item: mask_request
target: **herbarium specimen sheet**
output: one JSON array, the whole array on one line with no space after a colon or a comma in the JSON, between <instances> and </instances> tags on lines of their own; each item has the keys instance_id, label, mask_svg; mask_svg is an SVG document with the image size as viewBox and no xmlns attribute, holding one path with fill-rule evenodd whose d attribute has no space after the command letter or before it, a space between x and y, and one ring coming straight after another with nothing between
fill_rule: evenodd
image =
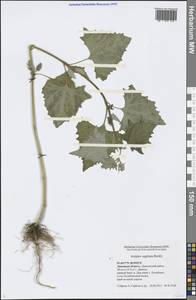
<instances>
[{"instance_id":1,"label":"herbarium specimen sheet","mask_svg":"<svg viewBox=\"0 0 196 300\"><path fill-rule=\"evenodd\" d=\"M2 264L2 299L106 298L180 298L185 296L185 212L185 76L185 37L185 1L99 1L2 1L2 141L3 166L2 171ZM158 19L157 9L169 7L178 11L178 18L168 22Z\"/></svg>"}]
</instances>

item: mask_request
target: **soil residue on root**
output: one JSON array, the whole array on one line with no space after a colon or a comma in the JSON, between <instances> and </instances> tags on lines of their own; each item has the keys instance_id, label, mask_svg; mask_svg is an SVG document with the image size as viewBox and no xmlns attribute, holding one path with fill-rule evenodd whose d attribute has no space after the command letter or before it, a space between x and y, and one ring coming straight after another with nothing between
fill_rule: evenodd
<instances>
[{"instance_id":1,"label":"soil residue on root","mask_svg":"<svg viewBox=\"0 0 196 300\"><path fill-rule=\"evenodd\" d=\"M24 226L22 234L23 240L22 240L27 246L27 248L31 245L33 248L37 263L37 270L35 278L37 283L42 286L50 288L56 288L53 286L45 284L40 281L40 277L42 270L42 259L43 251L47 250L56 251L57 247L55 243L55 239L45 225L38 223L28 223Z\"/></svg>"}]
</instances>

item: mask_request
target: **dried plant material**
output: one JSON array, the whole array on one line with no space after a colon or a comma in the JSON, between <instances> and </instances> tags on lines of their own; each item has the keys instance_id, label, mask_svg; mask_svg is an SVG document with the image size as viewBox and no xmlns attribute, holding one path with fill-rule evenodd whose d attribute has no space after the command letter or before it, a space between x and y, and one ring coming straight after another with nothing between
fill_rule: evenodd
<instances>
[{"instance_id":1,"label":"dried plant material","mask_svg":"<svg viewBox=\"0 0 196 300\"><path fill-rule=\"evenodd\" d=\"M44 99L44 103L49 115L54 118L70 118L76 115L83 102L92 97L85 89L85 85L77 86L75 82L78 75L87 83L94 87L99 93L102 100L101 105L105 105L105 112L103 118L103 122L101 126L97 126L85 121L77 123L77 139L81 144L86 143L91 146L85 147L81 145L78 150L71 152L71 154L77 156L83 160L83 172L99 163L102 169L124 171L125 166L122 160L121 152L126 142L135 146L130 149L143 153L141 146L143 144L149 143L154 129L158 125L164 125L165 123L156 109L154 102L143 96L139 93L128 93L124 94L125 104L123 108L116 107L110 103L105 95L91 78L84 67L77 66L75 65L90 58L95 64L118 64L121 60L124 53L132 38L126 36L122 33L100 33L92 34L88 33L81 38L90 51L90 56L86 58L71 64L52 53L35 45L29 45L29 56L27 67L30 73L31 112L32 116L32 126L34 138L40 170L42 197L41 207L34 222L29 223L24 226L22 239L25 244L27 249L31 246L33 248L37 263L36 282L40 285L45 287L54 288L54 286L48 285L40 281L40 277L43 267L43 257L44 251L49 250L55 252L57 248L54 237L43 223L46 212L47 204L47 177L45 163L44 159L46 155L42 150L41 144L38 132L35 99L35 79L40 75L48 78L42 89ZM42 63L34 65L33 50L39 51L51 57L63 66L65 72L54 78L42 73L38 73L42 68ZM96 77L106 81L109 74L117 68L111 67L95 67ZM55 127L58 127L64 123L64 120L53 120ZM123 114L122 120L118 119L118 114L116 110L120 110ZM131 84L129 90L135 89ZM115 121L119 129L115 129Z\"/></svg>"},{"instance_id":2,"label":"dried plant material","mask_svg":"<svg viewBox=\"0 0 196 300\"><path fill-rule=\"evenodd\" d=\"M29 223L24 226L22 235L23 239L22 240L26 245L26 250L30 246L32 246L37 263L37 270L35 278L37 283L42 286L51 288L55 288L56 287L41 282L40 280L40 276L42 271L42 264L43 264L42 260L42 256L45 250L50 250L54 252L57 248L56 244L55 243L55 239L51 234L45 225L37 223Z\"/></svg>"}]
</instances>

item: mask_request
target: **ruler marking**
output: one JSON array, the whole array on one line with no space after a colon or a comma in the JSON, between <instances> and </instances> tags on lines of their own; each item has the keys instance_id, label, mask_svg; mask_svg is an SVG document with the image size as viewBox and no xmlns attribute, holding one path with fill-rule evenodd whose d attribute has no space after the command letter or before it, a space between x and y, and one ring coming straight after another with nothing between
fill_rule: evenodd
<instances>
[{"instance_id":1,"label":"ruler marking","mask_svg":"<svg viewBox=\"0 0 196 300\"><path fill-rule=\"evenodd\" d=\"M187 91L186 114L187 123L186 130L186 151L187 153L186 158L187 166L186 170L187 180L187 187L190 188L195 188L196 186L196 87L187 87Z\"/></svg>"}]
</instances>

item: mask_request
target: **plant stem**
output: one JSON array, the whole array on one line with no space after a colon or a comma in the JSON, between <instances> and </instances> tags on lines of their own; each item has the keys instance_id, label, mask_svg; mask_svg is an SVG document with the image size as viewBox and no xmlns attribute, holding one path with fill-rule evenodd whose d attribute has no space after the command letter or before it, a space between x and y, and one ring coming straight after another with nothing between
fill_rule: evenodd
<instances>
[{"instance_id":1,"label":"plant stem","mask_svg":"<svg viewBox=\"0 0 196 300\"><path fill-rule=\"evenodd\" d=\"M122 111L122 108L118 107L117 107L113 105L113 109L114 108Z\"/></svg>"},{"instance_id":2,"label":"plant stem","mask_svg":"<svg viewBox=\"0 0 196 300\"><path fill-rule=\"evenodd\" d=\"M103 125L105 125L107 118L107 116L108 112L106 108L104 120L103 123Z\"/></svg>"},{"instance_id":3,"label":"plant stem","mask_svg":"<svg viewBox=\"0 0 196 300\"><path fill-rule=\"evenodd\" d=\"M111 105L107 100L104 94L101 92L100 91L99 87L90 79L84 75L83 74L79 74L83 77L100 92L100 94L102 97L104 101L106 108L107 111L111 120L111 124L113 132L115 133L115 129L114 125L111 111L110 107Z\"/></svg>"},{"instance_id":4,"label":"plant stem","mask_svg":"<svg viewBox=\"0 0 196 300\"><path fill-rule=\"evenodd\" d=\"M60 62L68 67L70 67L70 64L69 64L60 58L50 52L45 50L42 48L38 47L35 45L30 45L29 47L31 50L36 49L54 58Z\"/></svg>"},{"instance_id":5,"label":"plant stem","mask_svg":"<svg viewBox=\"0 0 196 300\"><path fill-rule=\"evenodd\" d=\"M36 49L54 58L60 62L64 65L71 69L74 73L74 66L72 69L72 65L68 63L62 59L53 54L52 53L41 48L36 46L37 45L30 45L29 47L31 50ZM111 107L111 105L107 100L105 96L101 91L100 94L101 95L103 99L107 110L111 120L111 123L112 129L115 135L116 135L116 133L113 121L110 105ZM84 78L93 86L99 91L100 91L99 87L89 78L83 74L79 73L78 74Z\"/></svg>"},{"instance_id":6,"label":"plant stem","mask_svg":"<svg viewBox=\"0 0 196 300\"><path fill-rule=\"evenodd\" d=\"M44 74L40 73L35 73L35 75L37 75L45 77L49 79L53 79L52 78Z\"/></svg>"},{"instance_id":7,"label":"plant stem","mask_svg":"<svg viewBox=\"0 0 196 300\"><path fill-rule=\"evenodd\" d=\"M71 63L71 65L75 65L80 63L89 59L90 58L85 58L85 59L78 61L74 63Z\"/></svg>"},{"instance_id":8,"label":"plant stem","mask_svg":"<svg viewBox=\"0 0 196 300\"><path fill-rule=\"evenodd\" d=\"M36 110L35 103L35 89L34 85L35 77L35 69L33 61L32 50L32 46L29 46L29 60L32 67L30 71L31 77L30 81L31 101L31 108L32 126L34 137L39 163L41 179L42 187L42 198L41 207L35 221L37 223L41 223L44 217L46 211L47 201L47 179L44 158L40 141L37 126Z\"/></svg>"}]
</instances>

